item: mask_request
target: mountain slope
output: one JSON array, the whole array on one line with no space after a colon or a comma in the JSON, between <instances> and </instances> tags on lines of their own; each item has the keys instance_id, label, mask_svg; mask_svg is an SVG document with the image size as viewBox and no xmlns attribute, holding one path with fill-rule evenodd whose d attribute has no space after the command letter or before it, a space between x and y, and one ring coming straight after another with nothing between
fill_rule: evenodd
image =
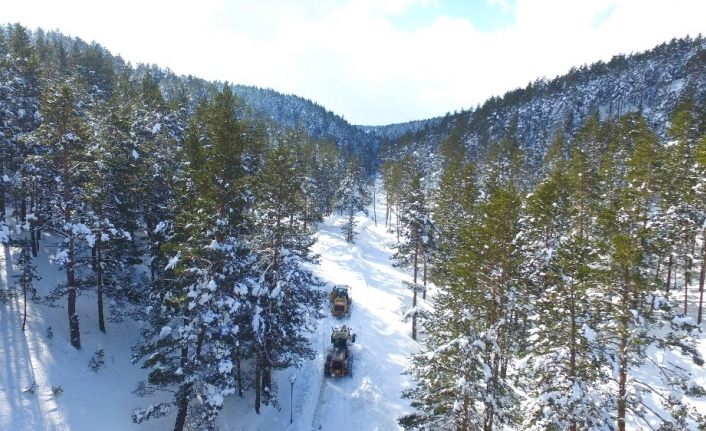
<instances>
[{"instance_id":1,"label":"mountain slope","mask_svg":"<svg viewBox=\"0 0 706 431\"><path fill-rule=\"evenodd\" d=\"M706 102L706 39L700 36L696 38L676 39L639 54L615 56L609 63L600 62L572 69L568 74L550 80L538 79L524 88L507 92L504 96L491 98L477 108L429 121L428 126L399 138L407 152L437 153L441 144L447 139L458 140L466 145L474 158L485 150L490 143L500 139L507 134L529 153L533 162L539 162L555 132L561 131L569 138L590 116L596 114L603 120L638 111L644 115L650 127L664 137L670 115L680 100L688 96L700 107Z\"/></svg>"}]
</instances>

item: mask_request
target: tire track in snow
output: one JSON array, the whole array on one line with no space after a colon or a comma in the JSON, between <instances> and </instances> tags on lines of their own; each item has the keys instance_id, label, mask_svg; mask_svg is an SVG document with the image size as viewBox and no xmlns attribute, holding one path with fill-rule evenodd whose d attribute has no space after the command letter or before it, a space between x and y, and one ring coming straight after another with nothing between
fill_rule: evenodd
<instances>
[{"instance_id":1,"label":"tire track in snow","mask_svg":"<svg viewBox=\"0 0 706 431\"><path fill-rule=\"evenodd\" d=\"M344 324L349 325L353 322L356 311L355 296L356 289L352 287L351 294L353 301L351 308L351 316L340 319L330 315L326 318L326 328L322 326L321 335L320 351L323 359L319 365L318 372L322 373L322 377L315 409L312 419L311 429L316 431L324 429L324 417L322 417L322 413L329 404L329 400L339 394L334 394L326 388L329 384L329 379L323 376L323 368L330 345L330 336L327 329ZM340 263L340 261L330 257L323 250L320 254L322 259L332 263L341 269L346 269L357 274L364 284L366 289L370 287L366 276L366 272L361 264L362 256L360 247L354 244L339 244L339 239L332 244L327 242L326 252L332 251L337 248L353 248L351 255L351 264ZM327 236L331 239L336 239L335 235L327 230L320 233ZM360 360L360 355L355 355L352 360L355 362ZM354 377L349 378L345 377L341 378L345 383ZM354 374L356 367L354 362L353 368ZM353 326L354 332L357 327Z\"/></svg>"},{"instance_id":2,"label":"tire track in snow","mask_svg":"<svg viewBox=\"0 0 706 431\"><path fill-rule=\"evenodd\" d=\"M379 413L375 404L379 397L371 372L378 369L375 363L369 363L369 352L363 340L352 345L353 365L353 376L346 378L322 378L311 426L311 430L341 429L340 426L356 429L360 428L354 422L362 420L361 426L374 424L366 421L374 420ZM351 295L353 300L350 317L339 319L329 315L324 324L328 327L322 330L321 353L323 361L319 365L318 372L323 374L323 366L330 344L327 328L344 324L351 326L356 333L360 333L362 326L372 322L364 321L363 308L359 308L362 301L356 301L356 296L370 294L371 286L368 272L377 272L364 256L363 244L372 245L382 243L380 239L375 237L375 232L368 230L366 225L360 230L366 234L359 236L359 244L342 243L338 236L330 230L322 230L320 235L326 236L325 249L320 251L321 258L341 272L355 274L355 278L346 281L352 288ZM336 259L335 255L344 250L350 259ZM391 428L378 423L379 429ZM393 428L398 429L395 422ZM367 310L370 315L372 310ZM360 286L357 290L354 286ZM383 253L388 257L388 253Z\"/></svg>"}]
</instances>

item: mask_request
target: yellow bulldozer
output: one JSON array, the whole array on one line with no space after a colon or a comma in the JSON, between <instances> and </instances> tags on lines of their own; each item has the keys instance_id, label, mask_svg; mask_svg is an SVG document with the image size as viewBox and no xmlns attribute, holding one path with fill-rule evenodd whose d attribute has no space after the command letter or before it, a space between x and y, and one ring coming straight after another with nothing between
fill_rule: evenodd
<instances>
[{"instance_id":1,"label":"yellow bulldozer","mask_svg":"<svg viewBox=\"0 0 706 431\"><path fill-rule=\"evenodd\" d=\"M327 356L324 366L324 373L326 377L337 376L335 377L352 376L352 360L349 345L355 342L356 336L349 326L343 325L342 327L332 328L331 340L332 346Z\"/></svg>"},{"instance_id":2,"label":"yellow bulldozer","mask_svg":"<svg viewBox=\"0 0 706 431\"><path fill-rule=\"evenodd\" d=\"M346 285L335 285L332 290L329 296L331 307L331 314L336 317L340 317L349 316L351 307L350 287Z\"/></svg>"}]
</instances>

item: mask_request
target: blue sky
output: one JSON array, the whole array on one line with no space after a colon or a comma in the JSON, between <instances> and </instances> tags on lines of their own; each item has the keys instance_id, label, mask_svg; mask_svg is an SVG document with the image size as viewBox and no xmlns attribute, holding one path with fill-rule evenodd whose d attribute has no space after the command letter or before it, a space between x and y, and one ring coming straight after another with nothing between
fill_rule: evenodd
<instances>
[{"instance_id":1,"label":"blue sky","mask_svg":"<svg viewBox=\"0 0 706 431\"><path fill-rule=\"evenodd\" d=\"M403 12L391 18L391 22L400 29L411 31L431 25L440 16L446 16L466 19L476 28L481 31L489 32L512 26L515 21L515 16L513 12L516 6L516 0L497 1L479 0L440 0L438 1L412 4Z\"/></svg>"},{"instance_id":2,"label":"blue sky","mask_svg":"<svg viewBox=\"0 0 706 431\"><path fill-rule=\"evenodd\" d=\"M3 2L2 20L21 23L31 28L57 29L70 35L97 42L131 62L154 63L180 74L190 74L208 79L259 86L306 97L345 117L351 123L376 125L432 117L477 105L493 95L500 95L542 77L550 78L567 72L571 67L611 58L615 54L643 51L672 38L706 33L706 0L261 0L126 0L96 4L94 0L26 0Z\"/></svg>"}]
</instances>

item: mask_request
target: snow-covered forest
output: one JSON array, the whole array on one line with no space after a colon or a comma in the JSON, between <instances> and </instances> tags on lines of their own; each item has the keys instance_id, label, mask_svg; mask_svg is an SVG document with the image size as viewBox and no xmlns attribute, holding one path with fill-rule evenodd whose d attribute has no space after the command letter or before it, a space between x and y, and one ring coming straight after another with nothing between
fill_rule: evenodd
<instances>
[{"instance_id":1,"label":"snow-covered forest","mask_svg":"<svg viewBox=\"0 0 706 431\"><path fill-rule=\"evenodd\" d=\"M539 80L468 111L386 128L357 128L311 101L266 90L180 76L152 65L132 65L99 46L53 32L31 31L17 24L0 28L0 429L292 429L547 430L706 429L706 384L703 298L706 264L706 46L703 38L673 40L650 51L576 69L553 80ZM332 326L350 325L358 336L344 351L351 356L349 377L324 377ZM328 293L342 283L351 287L351 316L332 317Z\"/></svg>"}]
</instances>

